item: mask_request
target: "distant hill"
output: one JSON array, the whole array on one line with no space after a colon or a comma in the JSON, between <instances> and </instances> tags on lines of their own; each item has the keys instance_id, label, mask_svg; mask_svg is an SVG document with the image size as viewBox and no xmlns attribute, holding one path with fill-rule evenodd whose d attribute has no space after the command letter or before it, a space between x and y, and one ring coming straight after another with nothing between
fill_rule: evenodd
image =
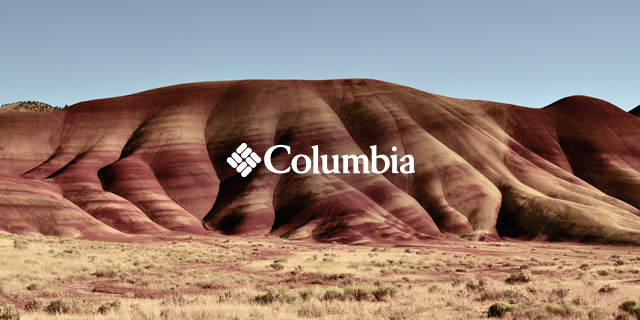
<instances>
[{"instance_id":1,"label":"distant hill","mask_svg":"<svg viewBox=\"0 0 640 320\"><path fill-rule=\"evenodd\" d=\"M42 102L34 101L18 101L20 102L11 103L0 106L0 113L13 112L49 112L61 109Z\"/></svg>"}]
</instances>

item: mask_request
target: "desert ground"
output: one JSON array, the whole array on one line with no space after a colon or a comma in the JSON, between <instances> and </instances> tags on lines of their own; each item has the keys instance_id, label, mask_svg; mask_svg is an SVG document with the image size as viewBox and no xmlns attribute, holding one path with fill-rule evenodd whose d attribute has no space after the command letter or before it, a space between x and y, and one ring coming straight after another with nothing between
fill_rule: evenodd
<instances>
[{"instance_id":1,"label":"desert ground","mask_svg":"<svg viewBox=\"0 0 640 320\"><path fill-rule=\"evenodd\" d=\"M535 109L488 101L450 98L382 81L367 79L339 79L322 81L258 80L189 83L155 89L126 96L86 101L62 109L48 108L44 104L6 105L0 121L0 320L37 319L312 319L632 319L640 316L638 281L640 273L640 112L627 112L601 99L574 95ZM280 173L299 156L312 154L315 147L325 155L353 155L375 160L373 146L399 157L411 155L415 158L415 173ZM274 162L277 173L260 163L245 177L227 159L243 145ZM274 145L288 145L292 151L266 155Z\"/></svg>"},{"instance_id":2,"label":"desert ground","mask_svg":"<svg viewBox=\"0 0 640 320\"><path fill-rule=\"evenodd\" d=\"M637 247L508 241L494 242L473 242L461 240L437 240L402 246L348 245L287 240L274 237L185 236L169 238L142 238L136 243L104 242L41 236L29 237L0 232L0 319L357 319L484 319L492 317L511 319L633 319L638 310L631 301L639 300L640 251Z\"/></svg>"}]
</instances>

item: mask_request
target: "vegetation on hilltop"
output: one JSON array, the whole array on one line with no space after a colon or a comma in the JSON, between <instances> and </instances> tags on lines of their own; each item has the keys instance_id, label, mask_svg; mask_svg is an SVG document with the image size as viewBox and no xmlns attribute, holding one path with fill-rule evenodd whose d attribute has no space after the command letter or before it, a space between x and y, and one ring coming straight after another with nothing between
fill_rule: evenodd
<instances>
[{"instance_id":1,"label":"vegetation on hilltop","mask_svg":"<svg viewBox=\"0 0 640 320\"><path fill-rule=\"evenodd\" d=\"M5 105L0 106L0 113L3 112L49 112L62 109L61 107L53 106L42 102L36 101L18 101L18 102L3 104Z\"/></svg>"}]
</instances>

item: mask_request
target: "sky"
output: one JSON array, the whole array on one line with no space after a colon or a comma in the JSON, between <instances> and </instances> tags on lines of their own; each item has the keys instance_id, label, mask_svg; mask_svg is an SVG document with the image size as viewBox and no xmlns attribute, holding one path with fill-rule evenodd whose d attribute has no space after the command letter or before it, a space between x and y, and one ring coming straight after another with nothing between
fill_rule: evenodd
<instances>
[{"instance_id":1,"label":"sky","mask_svg":"<svg viewBox=\"0 0 640 320\"><path fill-rule=\"evenodd\" d=\"M478 0L470 1L279 1L85 1L32 1L0 0L0 104L24 100L37 100L56 106L70 105L82 101L129 94L164 86L189 82L244 79L311 79L370 78L392 82L451 97L488 100L538 108L570 95L582 94L604 99L627 111L640 104L640 1L511 1Z\"/></svg>"}]
</instances>

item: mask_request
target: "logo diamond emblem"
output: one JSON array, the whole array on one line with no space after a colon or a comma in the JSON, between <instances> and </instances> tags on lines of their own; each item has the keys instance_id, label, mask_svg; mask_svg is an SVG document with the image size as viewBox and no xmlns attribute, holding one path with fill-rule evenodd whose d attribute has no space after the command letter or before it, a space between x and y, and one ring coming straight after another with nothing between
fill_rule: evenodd
<instances>
[{"instance_id":1,"label":"logo diamond emblem","mask_svg":"<svg viewBox=\"0 0 640 320\"><path fill-rule=\"evenodd\" d=\"M240 173L242 177L246 177L261 161L260 157L248 147L246 143L242 143L231 155L231 156L227 158L227 162Z\"/></svg>"}]
</instances>

